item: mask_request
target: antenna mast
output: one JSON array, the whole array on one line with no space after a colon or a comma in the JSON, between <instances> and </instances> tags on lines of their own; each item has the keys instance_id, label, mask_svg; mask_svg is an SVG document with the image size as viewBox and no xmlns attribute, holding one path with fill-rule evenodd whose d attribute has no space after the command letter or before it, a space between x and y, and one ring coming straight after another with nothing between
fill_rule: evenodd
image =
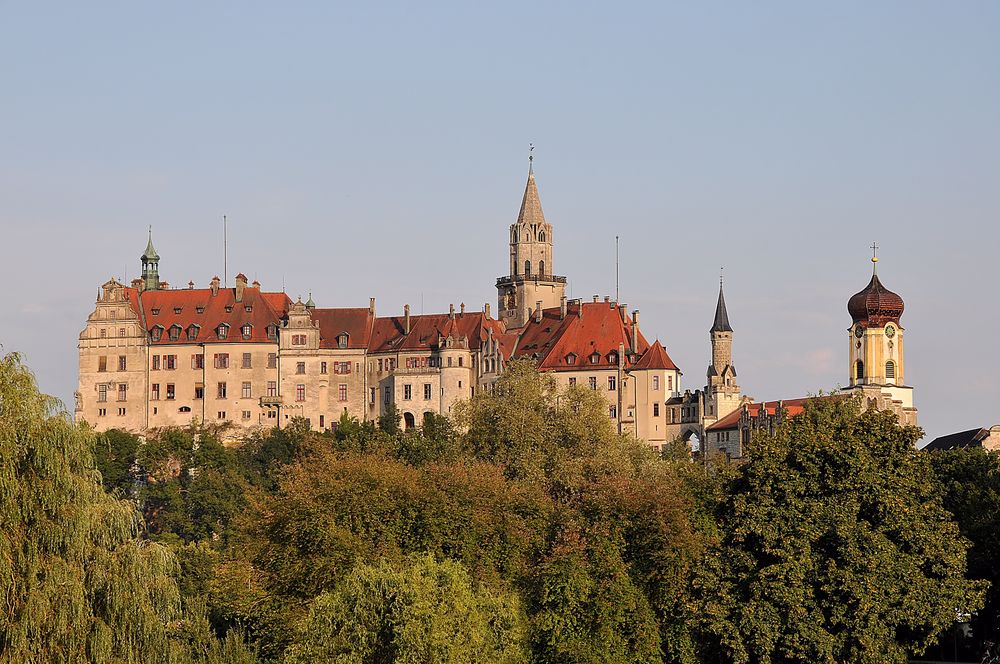
<instances>
[{"instance_id":1,"label":"antenna mast","mask_svg":"<svg viewBox=\"0 0 1000 664\"><path fill-rule=\"evenodd\" d=\"M224 287L228 288L228 254L227 256L228 248L227 217L226 215L223 216L224 222L224 266L223 277Z\"/></svg>"},{"instance_id":2,"label":"antenna mast","mask_svg":"<svg viewBox=\"0 0 1000 664\"><path fill-rule=\"evenodd\" d=\"M619 293L619 237L617 234L615 237L616 244L615 242L615 303L619 302L620 298Z\"/></svg>"}]
</instances>

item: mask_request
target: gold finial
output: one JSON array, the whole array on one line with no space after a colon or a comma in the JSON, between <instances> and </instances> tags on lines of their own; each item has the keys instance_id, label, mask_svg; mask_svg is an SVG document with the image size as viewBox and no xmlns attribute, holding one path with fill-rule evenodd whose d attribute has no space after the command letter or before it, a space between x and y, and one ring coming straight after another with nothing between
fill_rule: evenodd
<instances>
[{"instance_id":1,"label":"gold finial","mask_svg":"<svg viewBox=\"0 0 1000 664\"><path fill-rule=\"evenodd\" d=\"M532 143L529 143L529 175L533 173L533 153L534 147Z\"/></svg>"},{"instance_id":2,"label":"gold finial","mask_svg":"<svg viewBox=\"0 0 1000 664\"><path fill-rule=\"evenodd\" d=\"M871 261L873 264L873 274L877 269L877 265L878 261L877 252L878 247L877 242L873 242L872 248L873 252L873 257L872 255Z\"/></svg>"}]
</instances>

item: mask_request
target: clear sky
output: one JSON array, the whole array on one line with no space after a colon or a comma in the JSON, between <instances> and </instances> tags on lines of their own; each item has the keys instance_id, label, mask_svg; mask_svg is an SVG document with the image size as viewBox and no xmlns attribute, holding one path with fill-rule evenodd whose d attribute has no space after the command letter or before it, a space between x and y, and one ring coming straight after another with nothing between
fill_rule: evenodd
<instances>
[{"instance_id":1,"label":"clear sky","mask_svg":"<svg viewBox=\"0 0 1000 664\"><path fill-rule=\"evenodd\" d=\"M555 227L554 272L568 276L573 297L614 293L614 235L621 235L621 299L641 311L644 334L662 340L692 389L704 384L720 265L724 265L740 383L756 399L792 398L847 383L847 298L869 282L871 242L880 244L879 277L906 300L907 375L929 437L1000 422L1000 316L997 296L1000 199L1000 2L717 2L109 3L0 3L0 344L24 354L44 389L71 404L77 376L77 340L100 284L112 276L135 278L150 223L165 280L203 286L222 269L222 214L230 219L229 282L236 271L324 306L364 306L375 295L380 313L447 310L447 304L496 302L495 278L507 272L507 226L515 219L526 174L528 142L536 144L536 172L547 220Z\"/></svg>"}]
</instances>

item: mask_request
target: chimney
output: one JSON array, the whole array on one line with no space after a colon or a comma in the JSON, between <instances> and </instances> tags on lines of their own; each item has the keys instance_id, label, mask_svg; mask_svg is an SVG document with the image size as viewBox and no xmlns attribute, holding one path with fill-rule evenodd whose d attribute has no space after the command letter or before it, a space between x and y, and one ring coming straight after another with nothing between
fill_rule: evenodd
<instances>
[{"instance_id":1,"label":"chimney","mask_svg":"<svg viewBox=\"0 0 1000 664\"><path fill-rule=\"evenodd\" d=\"M242 302L243 297L243 293L247 285L247 277L241 273L236 276L235 281L235 298L236 302Z\"/></svg>"},{"instance_id":2,"label":"chimney","mask_svg":"<svg viewBox=\"0 0 1000 664\"><path fill-rule=\"evenodd\" d=\"M581 298L577 300L578 310L578 318L582 319L583 315L583 302L582 298Z\"/></svg>"},{"instance_id":3,"label":"chimney","mask_svg":"<svg viewBox=\"0 0 1000 664\"><path fill-rule=\"evenodd\" d=\"M634 353L638 353L638 344L639 322L639 310L634 310L632 313L632 350Z\"/></svg>"},{"instance_id":4,"label":"chimney","mask_svg":"<svg viewBox=\"0 0 1000 664\"><path fill-rule=\"evenodd\" d=\"M464 302L460 304L460 314L463 318L465 314L465 304Z\"/></svg>"},{"instance_id":5,"label":"chimney","mask_svg":"<svg viewBox=\"0 0 1000 664\"><path fill-rule=\"evenodd\" d=\"M410 305L405 303L404 308L404 326L405 334L410 334Z\"/></svg>"},{"instance_id":6,"label":"chimney","mask_svg":"<svg viewBox=\"0 0 1000 664\"><path fill-rule=\"evenodd\" d=\"M543 310L542 309L542 301L536 301L536 305L535 316L536 322L539 323L542 321Z\"/></svg>"},{"instance_id":7,"label":"chimney","mask_svg":"<svg viewBox=\"0 0 1000 664\"><path fill-rule=\"evenodd\" d=\"M260 290L261 286L261 285L259 281L255 279L252 283L251 286L256 289Z\"/></svg>"},{"instance_id":8,"label":"chimney","mask_svg":"<svg viewBox=\"0 0 1000 664\"><path fill-rule=\"evenodd\" d=\"M593 303L598 303L600 298L599 299L599 295L595 294L594 296L593 294Z\"/></svg>"},{"instance_id":9,"label":"chimney","mask_svg":"<svg viewBox=\"0 0 1000 664\"><path fill-rule=\"evenodd\" d=\"M491 318L491 306L488 302L484 304L484 310L485 316L487 319Z\"/></svg>"},{"instance_id":10,"label":"chimney","mask_svg":"<svg viewBox=\"0 0 1000 664\"><path fill-rule=\"evenodd\" d=\"M218 276L214 276L210 283L210 287L212 294L212 296L216 296L219 290L220 280Z\"/></svg>"},{"instance_id":11,"label":"chimney","mask_svg":"<svg viewBox=\"0 0 1000 664\"><path fill-rule=\"evenodd\" d=\"M565 319L567 314L567 299L565 295L560 298L560 319Z\"/></svg>"},{"instance_id":12,"label":"chimney","mask_svg":"<svg viewBox=\"0 0 1000 664\"><path fill-rule=\"evenodd\" d=\"M455 317L455 309L454 304L450 304L449 307L449 319L454 319Z\"/></svg>"},{"instance_id":13,"label":"chimney","mask_svg":"<svg viewBox=\"0 0 1000 664\"><path fill-rule=\"evenodd\" d=\"M194 288L194 283L193 281L189 281L188 285L188 289L191 290L195 289Z\"/></svg>"},{"instance_id":14,"label":"chimney","mask_svg":"<svg viewBox=\"0 0 1000 664\"><path fill-rule=\"evenodd\" d=\"M606 303L610 303L610 296L606 295L604 297L604 302Z\"/></svg>"},{"instance_id":15,"label":"chimney","mask_svg":"<svg viewBox=\"0 0 1000 664\"><path fill-rule=\"evenodd\" d=\"M376 313L376 299L373 297L371 297L369 303L369 313L373 318Z\"/></svg>"}]
</instances>

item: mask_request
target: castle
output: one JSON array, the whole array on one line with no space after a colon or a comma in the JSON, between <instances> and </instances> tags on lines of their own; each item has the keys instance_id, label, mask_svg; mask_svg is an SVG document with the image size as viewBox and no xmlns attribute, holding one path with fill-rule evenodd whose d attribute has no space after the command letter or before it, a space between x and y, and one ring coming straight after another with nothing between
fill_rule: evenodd
<instances>
[{"instance_id":1,"label":"castle","mask_svg":"<svg viewBox=\"0 0 1000 664\"><path fill-rule=\"evenodd\" d=\"M363 308L319 308L311 299L293 301L283 292L269 292L239 273L232 288L224 288L216 275L207 288L173 288L159 278L159 257L150 238L141 260L142 276L125 285L112 278L100 287L95 307L79 337L79 381L74 415L99 430L120 428L138 432L195 422L227 424L233 433L258 427L281 427L301 416L316 430L330 429L344 413L362 420L376 420L394 405L406 429L418 426L428 414L449 415L457 403L491 387L508 362L521 358L533 359L539 371L552 373L559 384L594 389L607 399L607 414L620 432L632 434L658 448L679 438L701 440L709 451L720 450L739 457L741 446L733 445L751 426L739 426L753 401L740 393L733 361L733 336L721 283L714 322L710 331L712 354L704 389L681 391L681 372L658 339L650 343L641 330L639 312L607 297L587 301L566 299L566 277L554 275L554 228L545 220L531 161L518 217L509 230L509 274L497 279L497 318L492 317L488 302L479 312L452 305L446 314L412 315L408 305L395 315L378 315L375 297ZM885 406L914 412L909 388L903 385L902 299L883 288L875 275L868 288L852 298L851 386Z\"/></svg>"}]
</instances>

